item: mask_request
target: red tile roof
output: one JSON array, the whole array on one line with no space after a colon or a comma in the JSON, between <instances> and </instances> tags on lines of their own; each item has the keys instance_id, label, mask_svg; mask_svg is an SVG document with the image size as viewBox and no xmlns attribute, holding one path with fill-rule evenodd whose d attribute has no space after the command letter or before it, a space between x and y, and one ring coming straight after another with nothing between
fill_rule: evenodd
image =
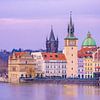
<instances>
[{"instance_id":1,"label":"red tile roof","mask_svg":"<svg viewBox=\"0 0 100 100\"><path fill-rule=\"evenodd\" d=\"M61 53L49 53L43 52L42 55L44 60L66 60L65 55Z\"/></svg>"},{"instance_id":2,"label":"red tile roof","mask_svg":"<svg viewBox=\"0 0 100 100\"><path fill-rule=\"evenodd\" d=\"M18 56L24 56L22 55L27 54L27 52L15 52L15 55Z\"/></svg>"},{"instance_id":3,"label":"red tile roof","mask_svg":"<svg viewBox=\"0 0 100 100\"><path fill-rule=\"evenodd\" d=\"M9 57L12 58L13 56L13 55L18 58L28 53L29 52L15 52Z\"/></svg>"},{"instance_id":4,"label":"red tile roof","mask_svg":"<svg viewBox=\"0 0 100 100\"><path fill-rule=\"evenodd\" d=\"M88 48L81 48L78 52L78 58L88 57L92 57L93 52L94 52L98 49L96 48L90 48L86 47Z\"/></svg>"}]
</instances>

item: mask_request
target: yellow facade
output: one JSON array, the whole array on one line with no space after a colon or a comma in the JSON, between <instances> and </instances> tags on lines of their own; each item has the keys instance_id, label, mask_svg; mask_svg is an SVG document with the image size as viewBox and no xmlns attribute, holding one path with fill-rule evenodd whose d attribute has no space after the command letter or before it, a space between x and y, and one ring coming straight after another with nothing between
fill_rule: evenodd
<instances>
[{"instance_id":1,"label":"yellow facade","mask_svg":"<svg viewBox=\"0 0 100 100\"><path fill-rule=\"evenodd\" d=\"M19 52L21 53L17 52L19 53L14 53L9 57L8 64L8 78L9 82L15 83L19 83L19 79L22 77L27 77L25 78L29 77L32 77L32 79L35 75L35 66L34 59L29 53L23 52L25 53Z\"/></svg>"},{"instance_id":2,"label":"yellow facade","mask_svg":"<svg viewBox=\"0 0 100 100\"><path fill-rule=\"evenodd\" d=\"M95 72L95 68L94 64L93 59L92 57L86 57L88 58L84 58L84 68L85 74L85 78L93 78L93 73Z\"/></svg>"}]
</instances>

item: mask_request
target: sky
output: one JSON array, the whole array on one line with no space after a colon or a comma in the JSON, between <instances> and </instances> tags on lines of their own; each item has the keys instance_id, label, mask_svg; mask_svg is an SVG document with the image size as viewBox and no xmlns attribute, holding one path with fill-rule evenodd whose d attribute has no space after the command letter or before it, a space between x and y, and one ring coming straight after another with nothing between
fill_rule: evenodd
<instances>
[{"instance_id":1,"label":"sky","mask_svg":"<svg viewBox=\"0 0 100 100\"><path fill-rule=\"evenodd\" d=\"M36 50L41 49L45 49L45 45L46 37L49 37L51 28L51 25L53 25L53 28L55 36L56 38L58 35L59 41L59 49L62 50L63 50L64 46L64 39L67 35L67 28L69 21L70 10L72 13L73 22L75 26L75 36L78 37L79 41L78 45L79 47L80 48L83 41L86 37L88 31L91 33L93 38L95 39L98 46L100 45L100 39L99 41L100 33L100 0L0 0L0 45L0 49L12 50L14 48L31 49Z\"/></svg>"}]
</instances>

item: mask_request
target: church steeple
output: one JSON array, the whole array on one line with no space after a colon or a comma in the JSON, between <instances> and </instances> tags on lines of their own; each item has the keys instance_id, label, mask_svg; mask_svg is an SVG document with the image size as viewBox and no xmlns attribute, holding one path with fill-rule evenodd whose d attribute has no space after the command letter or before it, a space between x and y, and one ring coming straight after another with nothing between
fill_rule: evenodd
<instances>
[{"instance_id":1,"label":"church steeple","mask_svg":"<svg viewBox=\"0 0 100 100\"><path fill-rule=\"evenodd\" d=\"M49 40L51 41L55 41L55 38L53 30L53 26L51 24L51 29L50 36Z\"/></svg>"},{"instance_id":2,"label":"church steeple","mask_svg":"<svg viewBox=\"0 0 100 100\"><path fill-rule=\"evenodd\" d=\"M51 26L51 30L49 39L46 38L46 52L58 52L58 41L59 43L58 38L58 36L56 40L54 34L53 30L53 26Z\"/></svg>"},{"instance_id":3,"label":"church steeple","mask_svg":"<svg viewBox=\"0 0 100 100\"><path fill-rule=\"evenodd\" d=\"M74 25L72 21L72 11L70 11L70 23L68 25L68 34L67 38L75 38L74 33Z\"/></svg>"}]
</instances>

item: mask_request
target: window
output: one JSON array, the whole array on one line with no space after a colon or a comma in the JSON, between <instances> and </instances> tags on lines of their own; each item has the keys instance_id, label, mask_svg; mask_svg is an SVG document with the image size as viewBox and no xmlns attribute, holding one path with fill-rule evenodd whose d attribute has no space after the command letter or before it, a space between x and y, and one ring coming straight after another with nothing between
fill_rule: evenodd
<instances>
[{"instance_id":1,"label":"window","mask_svg":"<svg viewBox=\"0 0 100 100\"><path fill-rule=\"evenodd\" d=\"M70 69L73 70L73 68Z\"/></svg>"},{"instance_id":2,"label":"window","mask_svg":"<svg viewBox=\"0 0 100 100\"><path fill-rule=\"evenodd\" d=\"M62 67L63 69L63 64Z\"/></svg>"},{"instance_id":3,"label":"window","mask_svg":"<svg viewBox=\"0 0 100 100\"><path fill-rule=\"evenodd\" d=\"M66 64L65 67L66 69Z\"/></svg>"},{"instance_id":4,"label":"window","mask_svg":"<svg viewBox=\"0 0 100 100\"><path fill-rule=\"evenodd\" d=\"M44 55L45 59L47 56L48 55Z\"/></svg>"},{"instance_id":5,"label":"window","mask_svg":"<svg viewBox=\"0 0 100 100\"><path fill-rule=\"evenodd\" d=\"M52 55L49 56L52 57Z\"/></svg>"},{"instance_id":6,"label":"window","mask_svg":"<svg viewBox=\"0 0 100 100\"><path fill-rule=\"evenodd\" d=\"M55 55L56 59L58 56L59 55Z\"/></svg>"}]
</instances>

